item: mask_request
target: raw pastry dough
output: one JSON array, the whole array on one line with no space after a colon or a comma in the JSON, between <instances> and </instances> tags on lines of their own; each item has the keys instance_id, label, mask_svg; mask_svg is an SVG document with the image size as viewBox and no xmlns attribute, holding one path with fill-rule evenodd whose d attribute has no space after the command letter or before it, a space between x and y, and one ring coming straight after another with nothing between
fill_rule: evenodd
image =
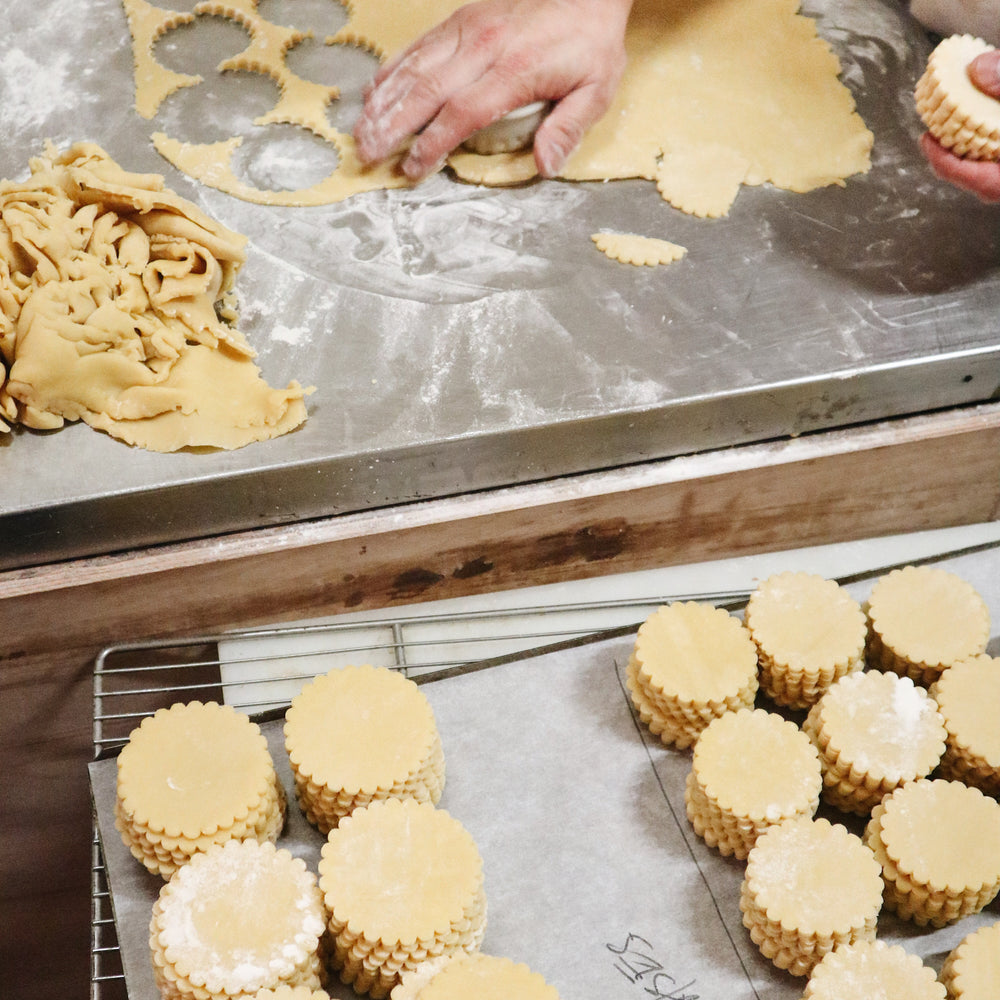
<instances>
[{"instance_id":1,"label":"raw pastry dough","mask_svg":"<svg viewBox=\"0 0 1000 1000\"><path fill-rule=\"evenodd\" d=\"M869 170L872 136L854 109L854 100L839 79L840 63L809 19L798 14L798 0L722 0L698 5L685 0L636 0L627 30L628 69L610 110L590 131L561 174L567 180L599 180L636 177L660 181L666 196L683 210L708 215L725 214L740 185L769 183L794 191L808 191ZM290 123L306 127L336 147L341 164L328 179L305 191L267 192L237 180L230 165L239 138L208 145L191 145L158 133L155 146L174 164L202 181L245 199L273 204L315 204L338 201L362 190L406 184L391 164L364 171L358 164L351 139L328 124L325 111L336 90L311 84L290 72L283 57L295 39L260 16L256 0L207 1L194 7L193 14L222 14L242 23L252 36L247 51L219 66L266 73L278 82L282 92L278 105L257 123ZM364 46L382 59L390 57L457 8L463 0L353 0L347 24L326 42ZM176 21L174 12L151 13L146 0L123 0L132 31L136 71L136 106L150 118L171 88L189 85L192 79L157 72L151 44ZM528 179L536 173L531 153L484 156L459 151L448 161L459 177L479 183L507 184ZM671 164L712 165L686 177L675 172Z\"/></svg>"},{"instance_id":2,"label":"raw pastry dough","mask_svg":"<svg viewBox=\"0 0 1000 1000\"><path fill-rule=\"evenodd\" d=\"M665 240L632 234L604 232L592 235L592 239L599 250L611 259L639 266L652 266L671 263L683 258L687 252L686 248Z\"/></svg>"},{"instance_id":3,"label":"raw pastry dough","mask_svg":"<svg viewBox=\"0 0 1000 1000\"><path fill-rule=\"evenodd\" d=\"M265 739L256 723L226 704L192 702L158 710L133 730L117 761L116 826L133 855L151 871L167 878L193 857L231 839L276 840L283 825L285 803Z\"/></svg>"},{"instance_id":4,"label":"raw pastry dough","mask_svg":"<svg viewBox=\"0 0 1000 1000\"><path fill-rule=\"evenodd\" d=\"M971 585L954 574L935 566L909 566L893 571L878 579L872 589L866 608L869 622L865 661L871 666L909 676L916 682L928 686L934 682L945 668L958 661L984 652L990 636L990 614L984 599Z\"/></svg>"},{"instance_id":5,"label":"raw pastry dough","mask_svg":"<svg viewBox=\"0 0 1000 1000\"><path fill-rule=\"evenodd\" d=\"M445 811L411 799L386 799L355 811L330 832L319 862L320 884L329 914L329 928L334 947L333 962L343 982L352 984L356 992L369 992L373 998L384 997L398 982L401 974L429 958L479 949L485 931L486 907L481 856L469 832Z\"/></svg>"},{"instance_id":6,"label":"raw pastry dough","mask_svg":"<svg viewBox=\"0 0 1000 1000\"><path fill-rule=\"evenodd\" d=\"M559 1000L559 993L537 973L531 971L527 966L508 959L477 952L473 954L459 954L421 963L413 970L403 975L399 984L392 991L390 1000L491 1000Z\"/></svg>"},{"instance_id":7,"label":"raw pastry dough","mask_svg":"<svg viewBox=\"0 0 1000 1000\"><path fill-rule=\"evenodd\" d=\"M231 841L194 859L162 887L150 921L150 943L154 975L164 1000L227 1000L286 985L320 989L324 975L320 947L325 924L322 896L315 877L301 860L269 843Z\"/></svg>"},{"instance_id":8,"label":"raw pastry dough","mask_svg":"<svg viewBox=\"0 0 1000 1000\"><path fill-rule=\"evenodd\" d=\"M245 241L163 186L162 176L127 173L99 147L80 143L61 154L49 146L45 156L31 160L31 177L23 183L0 181L0 352L9 369L5 386L0 366L0 416L39 429L53 429L79 419L128 443L156 451L173 451L186 447L234 448L286 433L305 421L304 390L295 381L282 391L264 384L247 340L228 320L235 317L230 303L236 275L244 259Z\"/></svg>"},{"instance_id":9,"label":"raw pastry dough","mask_svg":"<svg viewBox=\"0 0 1000 1000\"><path fill-rule=\"evenodd\" d=\"M996 715L1000 706L1000 658L981 654L955 664L944 671L930 689L930 696L937 701L947 731L946 746L939 771L940 776L961 781L977 787L996 798L1000 798L1000 726Z\"/></svg>"},{"instance_id":10,"label":"raw pastry dough","mask_svg":"<svg viewBox=\"0 0 1000 1000\"><path fill-rule=\"evenodd\" d=\"M793 816L813 816L818 805L822 781L819 758L815 747L795 723L761 709L743 709L725 714L710 723L697 740L685 791L686 812L695 832L724 855L745 859L763 830Z\"/></svg>"},{"instance_id":11,"label":"raw pastry dough","mask_svg":"<svg viewBox=\"0 0 1000 1000\"><path fill-rule=\"evenodd\" d=\"M1000 101L985 94L974 85L969 77L968 66L979 55L994 49L981 39L968 35L955 35L942 41L930 55L926 69L916 87L915 100L921 117L931 134L944 146L960 157L976 160L1000 160Z\"/></svg>"},{"instance_id":12,"label":"raw pastry dough","mask_svg":"<svg viewBox=\"0 0 1000 1000\"><path fill-rule=\"evenodd\" d=\"M626 672L626 684L641 721L665 743L684 748L692 745L712 720L728 712L752 706L758 689L757 656L753 642L739 620L721 608L695 602L676 602L659 608L640 626Z\"/></svg>"},{"instance_id":13,"label":"raw pastry dough","mask_svg":"<svg viewBox=\"0 0 1000 1000\"><path fill-rule=\"evenodd\" d=\"M766 958L795 975L807 975L833 948L864 940L875 941L877 917L882 905L882 885L877 860L860 839L842 826L823 819L795 818L769 828L759 837L749 856L740 898L743 923Z\"/></svg>"},{"instance_id":14,"label":"raw pastry dough","mask_svg":"<svg viewBox=\"0 0 1000 1000\"><path fill-rule=\"evenodd\" d=\"M756 588L748 601L744 621L758 649L760 664L761 689L778 704L799 709L808 708L839 678L862 668L866 634L866 620L859 604L836 582L815 574L800 572L785 572L770 576Z\"/></svg>"},{"instance_id":15,"label":"raw pastry dough","mask_svg":"<svg viewBox=\"0 0 1000 1000\"><path fill-rule=\"evenodd\" d=\"M285 716L284 736L300 805L308 819L325 834L338 824L341 818L373 801L393 797L438 803L445 781L443 749L430 704L415 683L396 670L366 665L338 668L314 679L294 698Z\"/></svg>"},{"instance_id":16,"label":"raw pastry dough","mask_svg":"<svg viewBox=\"0 0 1000 1000\"><path fill-rule=\"evenodd\" d=\"M684 148L675 152L665 152L656 172L655 178L658 191L667 202L685 213L706 218L717 218L727 214L750 170L752 164L740 151L717 143L710 143Z\"/></svg>"},{"instance_id":17,"label":"raw pastry dough","mask_svg":"<svg viewBox=\"0 0 1000 1000\"><path fill-rule=\"evenodd\" d=\"M845 811L866 815L886 795L905 782L925 777L936 767L945 749L946 730L934 700L908 677L875 671L853 673L838 680L811 709L802 727L820 750L824 783L823 797L830 804Z\"/></svg>"},{"instance_id":18,"label":"raw pastry dough","mask_svg":"<svg viewBox=\"0 0 1000 1000\"><path fill-rule=\"evenodd\" d=\"M802 1000L871 1000L875 998L907 1000L947 1000L945 987L937 980L933 969L923 964L919 956L909 953L901 945L890 945L882 940L872 942L864 941L839 947L824 957L812 972Z\"/></svg>"},{"instance_id":19,"label":"raw pastry dough","mask_svg":"<svg viewBox=\"0 0 1000 1000\"><path fill-rule=\"evenodd\" d=\"M899 787L874 808L864 837L883 869L885 907L923 926L929 924L939 927L980 911L995 898L1000 887L1000 803L974 788L955 781L921 779Z\"/></svg>"},{"instance_id":20,"label":"raw pastry dough","mask_svg":"<svg viewBox=\"0 0 1000 1000\"><path fill-rule=\"evenodd\" d=\"M996 997L997 985L1000 981L1000 921L969 934L949 953L942 969L941 978L948 990L948 996L957 1000L989 1000Z\"/></svg>"}]
</instances>

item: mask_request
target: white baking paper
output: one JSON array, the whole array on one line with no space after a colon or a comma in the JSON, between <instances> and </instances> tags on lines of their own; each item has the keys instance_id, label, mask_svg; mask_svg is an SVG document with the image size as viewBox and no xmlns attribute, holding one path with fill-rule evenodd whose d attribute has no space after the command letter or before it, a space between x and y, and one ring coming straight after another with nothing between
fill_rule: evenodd
<instances>
[{"instance_id":1,"label":"white baking paper","mask_svg":"<svg viewBox=\"0 0 1000 1000\"><path fill-rule=\"evenodd\" d=\"M633 637L629 635L533 655L422 685L434 709L445 750L447 781L440 805L467 826L483 855L489 920L482 950L524 962L556 986L563 1000L743 1000L798 1000L806 982L779 970L760 955L741 923L738 899L744 864L709 849L693 832L685 816L683 790L691 753L664 748L635 718L622 678ZM116 762L112 758L91 764L92 784L130 1000L159 1000L150 968L147 934L151 906L161 883L132 859L113 827ZM949 951L972 929L1000 919L1000 904L996 900L984 912L942 929L924 929L883 914L878 936L901 944L938 969ZM289 820L280 843L315 867L323 839L297 811L279 720L262 723L280 776L290 797ZM995 549L943 563L978 588L990 605L994 622L1000 621L1000 553ZM333 997L348 998L353 992L335 981L327 988ZM860 821L823 810L860 834ZM871 582L850 587L863 600Z\"/></svg>"}]
</instances>

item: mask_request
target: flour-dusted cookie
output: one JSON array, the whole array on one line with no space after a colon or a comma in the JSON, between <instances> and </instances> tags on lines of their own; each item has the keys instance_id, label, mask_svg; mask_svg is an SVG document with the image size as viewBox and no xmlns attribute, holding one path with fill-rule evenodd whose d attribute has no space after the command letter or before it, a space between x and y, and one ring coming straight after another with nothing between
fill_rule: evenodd
<instances>
[{"instance_id":1,"label":"flour-dusted cookie","mask_svg":"<svg viewBox=\"0 0 1000 1000\"><path fill-rule=\"evenodd\" d=\"M330 1000L328 993L321 989L314 989L305 985L294 986L288 985L283 985L273 989L263 989L258 991L253 995L252 1000Z\"/></svg>"},{"instance_id":2,"label":"flour-dusted cookie","mask_svg":"<svg viewBox=\"0 0 1000 1000\"><path fill-rule=\"evenodd\" d=\"M472 954L462 953L422 963L416 969L403 973L400 983L392 991L390 1000L503 1000L559 1000L559 994L541 975L531 970L524 963L516 963L509 959L477 952Z\"/></svg>"},{"instance_id":3,"label":"flour-dusted cookie","mask_svg":"<svg viewBox=\"0 0 1000 1000\"><path fill-rule=\"evenodd\" d=\"M979 90L971 81L968 71L969 64L979 55L993 50L993 46L972 35L964 34L951 36L942 40L930 55L926 68L915 89L915 98L918 111L929 131L940 143L956 155L975 160L1000 160L1000 101Z\"/></svg>"},{"instance_id":4,"label":"flour-dusted cookie","mask_svg":"<svg viewBox=\"0 0 1000 1000\"><path fill-rule=\"evenodd\" d=\"M818 754L806 735L793 723L761 709L742 709L714 719L701 734L695 744L686 792L687 815L697 834L723 854L745 859L762 831L793 816L813 816L818 805L822 779Z\"/></svg>"},{"instance_id":5,"label":"flour-dusted cookie","mask_svg":"<svg viewBox=\"0 0 1000 1000\"><path fill-rule=\"evenodd\" d=\"M909 678L877 671L851 673L839 679L812 708L802 727L818 748L823 770L823 799L840 810L865 815L887 794L906 782L925 777L935 769L945 749L946 729L935 700Z\"/></svg>"},{"instance_id":6,"label":"flour-dusted cookie","mask_svg":"<svg viewBox=\"0 0 1000 1000\"><path fill-rule=\"evenodd\" d=\"M380 798L408 797L437 804L446 781L443 749L431 706L417 685L398 671L369 665L337 668L310 681L293 700L285 716L284 735L300 804L308 819L324 833L335 827L341 817Z\"/></svg>"},{"instance_id":7,"label":"flour-dusted cookie","mask_svg":"<svg viewBox=\"0 0 1000 1000\"><path fill-rule=\"evenodd\" d=\"M276 840L283 822L285 802L265 740L257 724L230 706L209 702L178 703L147 718L132 732L117 761L116 825L134 856L150 870L167 878L190 858L230 839Z\"/></svg>"},{"instance_id":8,"label":"flour-dusted cookie","mask_svg":"<svg viewBox=\"0 0 1000 1000\"><path fill-rule=\"evenodd\" d=\"M1000 892L1000 803L974 788L955 781L922 779L901 786L874 808L864 837L883 869L885 907L920 925L942 926L984 909Z\"/></svg>"},{"instance_id":9,"label":"flour-dusted cookie","mask_svg":"<svg viewBox=\"0 0 1000 1000\"><path fill-rule=\"evenodd\" d=\"M150 943L154 975L164 1000L223 1000L285 985L320 989L324 972L319 944L325 929L325 911L316 879L301 859L294 858L288 851L254 841L230 841L196 857L163 886L155 904L150 925Z\"/></svg>"},{"instance_id":10,"label":"flour-dusted cookie","mask_svg":"<svg viewBox=\"0 0 1000 1000\"><path fill-rule=\"evenodd\" d=\"M843 587L816 574L801 572L785 572L768 577L758 585L748 600L744 621L758 649L761 689L778 704L799 709L810 707L830 685L840 677L862 668L866 636L866 619L860 606Z\"/></svg>"},{"instance_id":11,"label":"flour-dusted cookie","mask_svg":"<svg viewBox=\"0 0 1000 1000\"><path fill-rule=\"evenodd\" d=\"M672 263L683 258L687 252L686 248L666 240L626 233L612 232L600 232L590 237L598 249L610 259L638 266L653 266Z\"/></svg>"},{"instance_id":12,"label":"flour-dusted cookie","mask_svg":"<svg viewBox=\"0 0 1000 1000\"><path fill-rule=\"evenodd\" d=\"M1000 797L1000 658L980 654L952 665L944 671L930 689L930 693L937 703L947 731L946 747L939 770L940 776L958 780L977 787L996 798Z\"/></svg>"},{"instance_id":13,"label":"flour-dusted cookie","mask_svg":"<svg viewBox=\"0 0 1000 1000\"><path fill-rule=\"evenodd\" d=\"M995 1000L1000 979L1000 922L980 928L966 936L947 956L941 974L941 980L946 986L950 1000Z\"/></svg>"},{"instance_id":14,"label":"flour-dusted cookie","mask_svg":"<svg viewBox=\"0 0 1000 1000\"><path fill-rule=\"evenodd\" d=\"M944 569L930 566L906 566L879 578L873 587L867 603L869 626L866 659L868 666L909 676L918 683L928 687L945 668L962 659L984 652L990 635L990 615L986 603L972 585Z\"/></svg>"},{"instance_id":15,"label":"flour-dusted cookie","mask_svg":"<svg viewBox=\"0 0 1000 1000\"><path fill-rule=\"evenodd\" d=\"M740 621L723 609L695 602L678 602L658 608L639 628L626 674L626 682L634 705L642 720L663 742L683 748L691 745L711 720L729 711L752 706L758 688L756 648Z\"/></svg>"},{"instance_id":16,"label":"flour-dusted cookie","mask_svg":"<svg viewBox=\"0 0 1000 1000\"><path fill-rule=\"evenodd\" d=\"M875 939L877 917L882 905L882 882L879 865L870 849L859 838L838 824L801 817L789 819L761 833L749 855L739 901L744 923L761 952L777 966L799 976L808 975L816 964L837 946Z\"/></svg>"},{"instance_id":17,"label":"flour-dusted cookie","mask_svg":"<svg viewBox=\"0 0 1000 1000\"><path fill-rule=\"evenodd\" d=\"M486 905L481 857L473 839L465 828L445 811L411 799L387 799L355 811L330 832L319 861L319 882L329 914L329 929L333 944L333 963L343 981L375 998L385 997L398 983L401 975L429 958L478 949L485 931Z\"/></svg>"},{"instance_id":18,"label":"flour-dusted cookie","mask_svg":"<svg viewBox=\"0 0 1000 1000\"><path fill-rule=\"evenodd\" d=\"M877 996L881 1000L947 1000L945 987L938 981L932 968L923 964L919 956L909 953L901 945L890 945L878 939L839 946L823 958L811 973L802 1000L871 1000Z\"/></svg>"}]
</instances>

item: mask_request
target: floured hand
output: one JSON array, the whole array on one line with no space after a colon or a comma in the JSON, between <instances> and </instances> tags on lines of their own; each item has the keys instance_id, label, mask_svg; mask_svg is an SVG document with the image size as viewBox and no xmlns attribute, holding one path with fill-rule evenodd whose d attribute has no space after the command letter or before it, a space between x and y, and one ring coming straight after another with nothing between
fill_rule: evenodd
<instances>
[{"instance_id":1,"label":"floured hand","mask_svg":"<svg viewBox=\"0 0 1000 1000\"><path fill-rule=\"evenodd\" d=\"M461 8L380 69L369 90L354 133L360 158L365 164L380 161L410 143L400 166L410 179L418 180L439 168L448 154L472 134L510 111L537 100L553 101L555 105L536 133L533 152L541 176L556 176L588 128L606 112L625 68L624 33L632 0L479 0Z\"/></svg>"}]
</instances>

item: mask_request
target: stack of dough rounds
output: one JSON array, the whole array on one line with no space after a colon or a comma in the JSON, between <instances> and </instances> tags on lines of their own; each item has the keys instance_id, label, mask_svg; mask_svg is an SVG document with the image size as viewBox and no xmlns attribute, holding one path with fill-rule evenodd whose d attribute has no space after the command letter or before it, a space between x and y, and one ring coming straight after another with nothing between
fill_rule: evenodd
<instances>
[{"instance_id":1,"label":"stack of dough rounds","mask_svg":"<svg viewBox=\"0 0 1000 1000\"><path fill-rule=\"evenodd\" d=\"M116 825L131 853L150 871L168 878L190 858L228 840L276 841L283 826L286 801L264 737L256 723L226 704L193 702L159 710L135 729L118 757Z\"/></svg>"},{"instance_id":2,"label":"stack of dough rounds","mask_svg":"<svg viewBox=\"0 0 1000 1000\"><path fill-rule=\"evenodd\" d=\"M760 709L742 709L713 720L697 739L685 792L687 815L697 834L724 855L745 859L761 833L770 826L796 816L812 817L818 805L822 781L819 756L808 738L794 723Z\"/></svg>"},{"instance_id":3,"label":"stack of dough rounds","mask_svg":"<svg viewBox=\"0 0 1000 1000\"><path fill-rule=\"evenodd\" d=\"M262 989L253 994L253 1000L331 1000L325 990L318 989L315 990L307 986L293 986L285 985L274 989Z\"/></svg>"},{"instance_id":4,"label":"stack of dough rounds","mask_svg":"<svg viewBox=\"0 0 1000 1000\"><path fill-rule=\"evenodd\" d=\"M952 573L936 567L908 566L880 578L873 587L868 603L869 630L866 657L869 666L911 677L917 683L929 687L945 668L958 661L984 652L990 635L990 615L984 600L972 586Z\"/></svg>"},{"instance_id":5,"label":"stack of dough rounds","mask_svg":"<svg viewBox=\"0 0 1000 1000\"><path fill-rule=\"evenodd\" d=\"M756 647L741 622L723 609L693 602L669 604L658 609L640 626L626 673L626 681L634 705L643 723L665 743L684 748L691 746L701 732L714 718L743 707L752 707L758 688Z\"/></svg>"},{"instance_id":6,"label":"stack of dough rounds","mask_svg":"<svg viewBox=\"0 0 1000 1000\"><path fill-rule=\"evenodd\" d=\"M946 730L934 700L908 677L872 671L848 675L835 683L811 709L802 727L818 748L823 770L823 797L826 802L843 811L866 815L889 793L905 782L925 777L936 767L945 749Z\"/></svg>"},{"instance_id":7,"label":"stack of dough rounds","mask_svg":"<svg viewBox=\"0 0 1000 1000\"><path fill-rule=\"evenodd\" d=\"M983 910L1000 892L1000 804L976 789L955 781L922 779L902 786L882 801L873 811L864 836L882 867L885 906L905 919L911 919L921 926L929 924L939 927Z\"/></svg>"},{"instance_id":8,"label":"stack of dough rounds","mask_svg":"<svg viewBox=\"0 0 1000 1000\"><path fill-rule=\"evenodd\" d=\"M397 671L365 665L338 668L313 680L294 698L286 715L284 733L299 803L308 820L325 834L337 826L341 818L374 801L400 796L435 804L440 800L445 780L444 752L431 707L417 685Z\"/></svg>"},{"instance_id":9,"label":"stack of dough rounds","mask_svg":"<svg viewBox=\"0 0 1000 1000\"><path fill-rule=\"evenodd\" d=\"M941 979L947 988L949 998L953 1000L996 1000L1000 978L1000 922L980 928L966 936L947 957L941 972Z\"/></svg>"},{"instance_id":10,"label":"stack of dough rounds","mask_svg":"<svg viewBox=\"0 0 1000 1000\"><path fill-rule=\"evenodd\" d=\"M843 827L823 819L793 818L762 832L748 857L740 898L743 923L761 952L777 966L799 976L808 975L816 964L837 946L875 939L877 918L882 904L882 882L877 861L862 841Z\"/></svg>"},{"instance_id":11,"label":"stack of dough rounds","mask_svg":"<svg viewBox=\"0 0 1000 1000\"><path fill-rule=\"evenodd\" d=\"M356 810L329 833L319 864L320 885L330 914L329 927L334 949L333 962L343 980L360 993L368 992L374 998L385 997L399 981L401 975L429 958L477 950L485 933L486 905L481 857L471 835L445 811L411 799L385 799Z\"/></svg>"},{"instance_id":12,"label":"stack of dough rounds","mask_svg":"<svg viewBox=\"0 0 1000 1000\"><path fill-rule=\"evenodd\" d=\"M801 1000L871 1000L876 997L880 1000L947 1000L945 987L937 980L933 969L923 964L919 957L906 951L903 947L879 941L863 941L839 947L827 954L813 970Z\"/></svg>"},{"instance_id":13,"label":"stack of dough rounds","mask_svg":"<svg viewBox=\"0 0 1000 1000\"><path fill-rule=\"evenodd\" d=\"M929 131L941 144L956 155L975 160L1000 160L1000 102L979 90L972 82L968 73L968 66L977 56L994 48L983 40L967 34L954 35L943 40L930 55L927 66L916 87L915 96L918 111Z\"/></svg>"},{"instance_id":14,"label":"stack of dough rounds","mask_svg":"<svg viewBox=\"0 0 1000 1000\"><path fill-rule=\"evenodd\" d=\"M400 982L392 991L390 1000L559 1000L559 993L541 975L532 971L525 965L507 959L477 952L472 954L462 953L428 961L402 975Z\"/></svg>"},{"instance_id":15,"label":"stack of dough rounds","mask_svg":"<svg viewBox=\"0 0 1000 1000\"><path fill-rule=\"evenodd\" d=\"M258 991L288 985L314 991L322 988L324 969L320 946L325 929L325 911L315 876L307 870L304 862L274 844L232 840L192 859L161 890L150 922L150 944L154 975L164 1000L226 1000L251 996Z\"/></svg>"},{"instance_id":16,"label":"stack of dough rounds","mask_svg":"<svg viewBox=\"0 0 1000 1000\"><path fill-rule=\"evenodd\" d=\"M863 667L866 635L866 620L860 605L837 583L817 575L800 572L785 572L767 578L754 592L747 603L744 621L758 649L760 688L777 704L797 709L809 708L836 679Z\"/></svg>"},{"instance_id":17,"label":"stack of dough rounds","mask_svg":"<svg viewBox=\"0 0 1000 1000\"><path fill-rule=\"evenodd\" d=\"M939 706L947 732L946 747L938 773L942 777L959 780L974 786L995 797L1000 797L1000 659L983 654L955 664L944 671L929 691Z\"/></svg>"}]
</instances>

